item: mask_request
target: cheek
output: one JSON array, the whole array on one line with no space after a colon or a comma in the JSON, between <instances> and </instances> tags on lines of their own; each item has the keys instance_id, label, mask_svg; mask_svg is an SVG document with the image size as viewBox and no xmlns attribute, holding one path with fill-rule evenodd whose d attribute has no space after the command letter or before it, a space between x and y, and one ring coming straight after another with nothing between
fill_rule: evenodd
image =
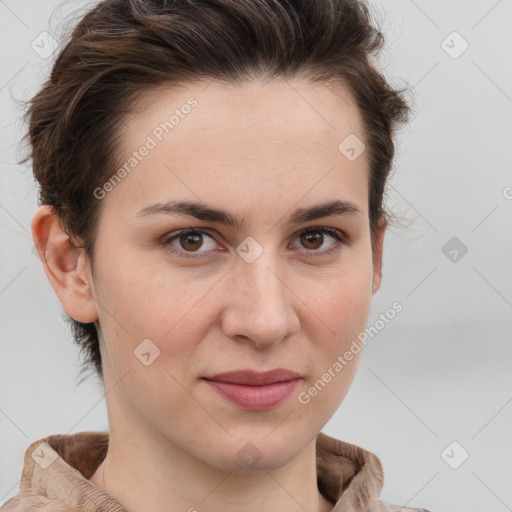
<instances>
[{"instance_id":1,"label":"cheek","mask_svg":"<svg viewBox=\"0 0 512 512\"><path fill-rule=\"evenodd\" d=\"M104 266L98 276L97 298L104 307L103 318L107 324L116 321L137 336L160 338L163 334L179 325L182 320L193 314L195 306L208 289L209 280L191 279L179 269L152 265L150 259L144 262L144 254L139 259L119 257L116 262L110 262L108 266Z\"/></svg>"},{"instance_id":2,"label":"cheek","mask_svg":"<svg viewBox=\"0 0 512 512\"><path fill-rule=\"evenodd\" d=\"M333 273L329 279L319 279L319 286L310 289L304 300L306 305L311 304L312 311L317 314L318 318L324 322L335 339L337 343L349 336L357 335L366 325L372 298L372 270L371 261L367 261L363 258L354 264L341 268L338 273Z\"/></svg>"},{"instance_id":3,"label":"cheek","mask_svg":"<svg viewBox=\"0 0 512 512\"><path fill-rule=\"evenodd\" d=\"M152 268L138 264L134 266L124 265L125 271L118 273L103 269L103 274L97 276L101 284L98 290L98 300L105 306L100 315L100 324L109 348L109 359L117 375L121 376L130 370L129 381L134 383L133 396L137 397L140 389L166 389L174 396L173 403L179 403L181 394L178 382L186 385L188 374L199 362L198 346L205 337L215 318L215 305L207 291L213 289L218 277L192 280L181 272ZM151 363L145 367L144 360Z\"/></svg>"},{"instance_id":4,"label":"cheek","mask_svg":"<svg viewBox=\"0 0 512 512\"><path fill-rule=\"evenodd\" d=\"M303 323L303 329L309 341L308 351L311 364L309 375L297 395L297 400L300 405L298 409L299 415L304 417L304 421L313 421L319 429L328 421L337 409L347 393L354 377L363 348L357 337L366 326L371 300L371 278L363 268L359 271L353 268L351 272L323 284L322 288L316 297L310 296L312 314L308 312L309 323Z\"/></svg>"}]
</instances>

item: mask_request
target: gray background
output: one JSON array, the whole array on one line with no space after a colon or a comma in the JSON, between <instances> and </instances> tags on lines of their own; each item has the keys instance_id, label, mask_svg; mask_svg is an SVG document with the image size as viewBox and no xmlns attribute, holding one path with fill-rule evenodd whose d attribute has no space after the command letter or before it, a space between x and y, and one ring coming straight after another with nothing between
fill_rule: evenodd
<instances>
[{"instance_id":1,"label":"gray background","mask_svg":"<svg viewBox=\"0 0 512 512\"><path fill-rule=\"evenodd\" d=\"M512 375L510 329L512 322L511 230L512 198L511 148L512 72L510 65L512 1L467 1L386 0L373 2L388 41L381 63L393 84L413 86L416 111L411 124L399 134L397 159L387 205L405 222L389 231L385 243L383 284L373 301L369 326L398 299L405 309L368 343L350 392L323 432L363 447L380 456L386 480L381 497L392 504L429 508L433 512L511 511L512 503ZM58 34L61 16L86 3L69 1L50 19L59 2L52 0L0 0L0 138L1 142L0 185L0 440L0 505L18 491L24 454L30 442L49 434L108 429L105 401L100 383L94 376L78 386L79 353L62 319L60 305L33 250L29 221L36 207L36 189L28 166L16 165L22 154L19 143L23 130L18 102L31 96L50 70L51 58L39 55L31 46L34 40L41 46L41 31ZM468 249L466 255L458 250L456 262L443 246L454 236ZM456 31L470 46L459 56L465 42L452 32ZM456 469L449 467L459 465L466 450L470 457ZM444 451L455 440L457 445Z\"/></svg>"}]
</instances>

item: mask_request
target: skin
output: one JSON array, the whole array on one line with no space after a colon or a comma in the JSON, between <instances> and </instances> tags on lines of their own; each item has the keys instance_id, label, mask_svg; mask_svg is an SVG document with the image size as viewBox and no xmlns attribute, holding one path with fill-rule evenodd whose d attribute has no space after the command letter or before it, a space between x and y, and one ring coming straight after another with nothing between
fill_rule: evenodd
<instances>
[{"instance_id":1,"label":"skin","mask_svg":"<svg viewBox=\"0 0 512 512\"><path fill-rule=\"evenodd\" d=\"M80 322L95 322L99 332L110 429L109 453L90 480L132 511L158 512L199 511L328 511L334 506L319 493L316 479L315 438L339 406L351 384L361 352L306 405L297 400L300 392L309 389L347 349L366 325L372 296L380 286L384 223L379 232L376 255L372 256L368 212L368 153L350 162L337 148L350 133L364 139L360 115L348 91L297 80L292 83L281 79L270 82L252 81L242 86L200 82L177 88L161 88L148 93L125 120L119 146L122 164L156 127L192 96L199 102L101 202L101 213L95 248L94 269L83 253L75 249L48 206L39 207L32 220L33 239L41 249L44 269L67 314ZM263 411L246 411L218 394L200 377L247 367L259 371L285 367L301 373L302 380L292 395L279 405ZM171 214L136 216L146 205L171 200L191 200L229 211L245 222L239 229L219 223ZM353 202L361 213L325 217L289 225L289 212L337 199ZM150 339L161 352L147 367L133 353L144 339ZM250 235L264 251L249 264L235 250ZM209 231L198 239L176 238L165 247L157 244L165 235L192 227ZM346 244L316 231L318 240L300 236L307 227L326 227L344 232ZM250 468L236 454L250 441L262 457ZM187 251L200 255L197 259L186 258Z\"/></svg>"}]
</instances>

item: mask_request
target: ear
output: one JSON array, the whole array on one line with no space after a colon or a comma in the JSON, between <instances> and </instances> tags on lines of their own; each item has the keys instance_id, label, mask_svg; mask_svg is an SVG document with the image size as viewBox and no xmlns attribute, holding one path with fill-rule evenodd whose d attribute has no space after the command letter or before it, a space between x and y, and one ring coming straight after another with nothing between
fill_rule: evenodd
<instances>
[{"instance_id":1,"label":"ear","mask_svg":"<svg viewBox=\"0 0 512 512\"><path fill-rule=\"evenodd\" d=\"M375 254L373 258L373 277L372 294L376 293L380 287L382 275L382 267L383 247L384 237L385 231L387 227L387 222L384 218L379 224L379 228L377 234L377 239L376 243Z\"/></svg>"},{"instance_id":2,"label":"ear","mask_svg":"<svg viewBox=\"0 0 512 512\"><path fill-rule=\"evenodd\" d=\"M89 261L84 250L75 247L62 227L60 219L54 212L51 206L45 205L38 208L33 216L31 226L33 239L37 249L47 277L62 305L65 312L74 320L85 323L93 322L98 320L98 313L93 296L92 277Z\"/></svg>"}]
</instances>

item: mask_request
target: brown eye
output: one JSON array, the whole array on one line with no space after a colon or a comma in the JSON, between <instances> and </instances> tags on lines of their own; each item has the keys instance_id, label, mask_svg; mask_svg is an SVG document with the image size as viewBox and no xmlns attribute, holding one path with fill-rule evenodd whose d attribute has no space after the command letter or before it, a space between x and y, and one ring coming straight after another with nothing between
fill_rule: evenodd
<instances>
[{"instance_id":1,"label":"brown eye","mask_svg":"<svg viewBox=\"0 0 512 512\"><path fill-rule=\"evenodd\" d=\"M322 246L323 240L323 234L318 232L307 232L301 234L301 241L307 249L317 249Z\"/></svg>"},{"instance_id":2,"label":"brown eye","mask_svg":"<svg viewBox=\"0 0 512 512\"><path fill-rule=\"evenodd\" d=\"M213 237L205 231L197 229L187 229L172 233L168 236L164 237L160 243L164 248L170 252L187 257L203 257L218 247Z\"/></svg>"},{"instance_id":3,"label":"brown eye","mask_svg":"<svg viewBox=\"0 0 512 512\"><path fill-rule=\"evenodd\" d=\"M300 245L304 249L305 256L312 257L319 256L324 256L339 251L343 245L347 243L344 234L335 229L331 229L324 227L312 227L301 232L298 238Z\"/></svg>"},{"instance_id":4,"label":"brown eye","mask_svg":"<svg viewBox=\"0 0 512 512\"><path fill-rule=\"evenodd\" d=\"M187 233L179 236L178 239L181 245L185 250L190 251L194 251L200 248L203 244L202 235L198 233Z\"/></svg>"}]
</instances>

